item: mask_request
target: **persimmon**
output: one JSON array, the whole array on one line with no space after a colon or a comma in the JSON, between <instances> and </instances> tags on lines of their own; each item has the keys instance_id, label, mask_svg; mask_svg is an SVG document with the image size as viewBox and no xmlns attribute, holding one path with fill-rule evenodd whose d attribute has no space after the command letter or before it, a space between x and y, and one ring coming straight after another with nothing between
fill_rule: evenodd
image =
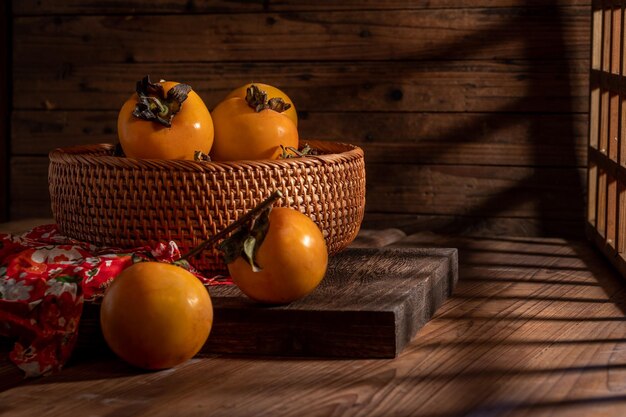
<instances>
[{"instance_id":1,"label":"persimmon","mask_svg":"<svg viewBox=\"0 0 626 417\"><path fill-rule=\"evenodd\" d=\"M147 76L137 83L136 92L123 105L119 113L117 123L119 143L125 155L132 158L179 159L193 160L196 150L206 154L210 152L214 137L214 128L211 114L200 97L189 85L170 81L154 83Z\"/></svg>"},{"instance_id":2,"label":"persimmon","mask_svg":"<svg viewBox=\"0 0 626 417\"><path fill-rule=\"evenodd\" d=\"M298 129L291 119L283 113L291 106L279 97L268 98L268 94L252 84L248 89L246 97L231 97L218 104L212 113L215 130L215 138L210 154L212 160L219 161L276 159L283 153L280 146L298 148Z\"/></svg>"},{"instance_id":3,"label":"persimmon","mask_svg":"<svg viewBox=\"0 0 626 417\"><path fill-rule=\"evenodd\" d=\"M309 217L294 209L283 207L271 209L270 215L262 215L255 222L251 231L243 229L221 244L228 270L235 284L250 298L259 302L273 304L284 304L300 299L314 290L324 278L328 262L328 251L322 232Z\"/></svg>"},{"instance_id":4,"label":"persimmon","mask_svg":"<svg viewBox=\"0 0 626 417\"><path fill-rule=\"evenodd\" d=\"M297 128L298 124L298 118L296 108L293 102L288 95L278 88L268 84L260 83L249 83L232 90L226 97L226 99L236 97L245 98L247 93L248 88L254 85L263 91L265 91L268 97L274 97L281 98L286 103L291 106L284 111L284 114L292 120Z\"/></svg>"},{"instance_id":5,"label":"persimmon","mask_svg":"<svg viewBox=\"0 0 626 417\"><path fill-rule=\"evenodd\" d=\"M100 311L100 321L103 335L111 350L128 363L140 368L152 370L170 368L186 361L198 353L208 338L213 323L213 310L209 293L199 279L183 268L172 264L157 262L140 262L132 265L121 272L114 280L105 292Z\"/></svg>"}]
</instances>

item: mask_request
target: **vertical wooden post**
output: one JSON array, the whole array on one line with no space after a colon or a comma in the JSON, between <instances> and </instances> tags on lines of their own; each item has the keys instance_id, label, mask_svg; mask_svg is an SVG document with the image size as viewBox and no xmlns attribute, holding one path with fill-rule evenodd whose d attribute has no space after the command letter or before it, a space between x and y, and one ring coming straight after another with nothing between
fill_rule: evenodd
<instances>
[{"instance_id":1,"label":"vertical wooden post","mask_svg":"<svg viewBox=\"0 0 626 417\"><path fill-rule=\"evenodd\" d=\"M607 172L606 167L600 166L596 191L596 230L606 242L607 236ZM600 118L599 144L598 145L600 153L604 156L609 154L609 137L610 133L609 129L610 115L610 92L605 82L601 82L600 93L600 108L598 113ZM602 76L610 71L611 59L611 35L612 17L611 8L603 8L602 13L602 29L601 33L602 39L600 44L601 52L601 59L600 68Z\"/></svg>"},{"instance_id":2,"label":"vertical wooden post","mask_svg":"<svg viewBox=\"0 0 626 417\"><path fill-rule=\"evenodd\" d=\"M623 257L626 249L626 234L623 229L626 227L626 185L618 180L617 200L618 209L617 216L618 216L617 221L616 230L617 228L616 239L616 249L620 257Z\"/></svg>"},{"instance_id":3,"label":"vertical wooden post","mask_svg":"<svg viewBox=\"0 0 626 417\"><path fill-rule=\"evenodd\" d=\"M616 157L617 165L619 166L623 165L626 155L624 153L626 140L624 140L624 102L623 104L624 96L623 90L624 64L624 2L621 1L614 9L613 29L614 27L612 48L613 52L612 72L618 75L618 90L616 94L618 109L616 112L617 118L617 126L614 139L617 153ZM613 248L621 255L624 250L624 232L620 230L626 226L624 216L625 212L623 207L624 201L624 183L620 181L616 176L612 198L614 199L614 203L615 208L612 213L615 219L614 232L612 236L614 241Z\"/></svg>"},{"instance_id":4,"label":"vertical wooden post","mask_svg":"<svg viewBox=\"0 0 626 417\"><path fill-rule=\"evenodd\" d=\"M11 64L12 38L11 30L12 24L11 1L0 1L0 20L2 20L0 27L0 139L0 221L7 221L9 216L9 181L10 125L10 118L12 90L11 85Z\"/></svg>"}]
</instances>

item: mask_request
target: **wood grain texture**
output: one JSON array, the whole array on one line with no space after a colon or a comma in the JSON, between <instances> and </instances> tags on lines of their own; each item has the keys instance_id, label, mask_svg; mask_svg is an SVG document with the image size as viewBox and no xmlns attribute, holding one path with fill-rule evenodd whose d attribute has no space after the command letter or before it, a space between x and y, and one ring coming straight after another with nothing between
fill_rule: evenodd
<instances>
[{"instance_id":1,"label":"wood grain texture","mask_svg":"<svg viewBox=\"0 0 626 417\"><path fill-rule=\"evenodd\" d=\"M282 63L160 63L142 64L110 63L103 66L78 61L55 64L41 57L38 64L15 63L15 89L21 92L12 99L15 109L102 110L119 110L123 102L132 94L136 81L148 73L157 78L175 78L191 85L203 99L209 109L213 109L233 88L255 80L278 86L289 95L299 110L309 111L430 112L479 112L582 113L588 110L588 60L574 60L566 67L556 62L502 61L406 61L394 63L392 72L387 62L358 61L354 62ZM37 52L31 51L26 54L31 57Z\"/></svg>"},{"instance_id":2,"label":"wood grain texture","mask_svg":"<svg viewBox=\"0 0 626 417\"><path fill-rule=\"evenodd\" d=\"M569 170L548 168L455 166L440 165L421 166L397 164L369 164L367 168L367 211L378 212L428 214L461 214L478 216L523 217L536 217L583 220L583 207L576 203L581 199L580 188L585 182L585 170L573 172Z\"/></svg>"},{"instance_id":3,"label":"wood grain texture","mask_svg":"<svg viewBox=\"0 0 626 417\"><path fill-rule=\"evenodd\" d=\"M401 230L396 228L388 228L386 229L380 229L376 230L368 229L361 229L356 238L350 245L351 248L377 248L387 246L404 238L408 235Z\"/></svg>"},{"instance_id":4,"label":"wood grain texture","mask_svg":"<svg viewBox=\"0 0 626 417\"><path fill-rule=\"evenodd\" d=\"M571 6L547 13L541 8L488 9L438 9L371 11L367 10L273 13L180 15L66 16L16 17L14 23L16 64L20 66L41 64L57 65L67 62L79 62L87 56L94 64L133 62L144 63L167 62L277 61L390 60L446 59L525 59L531 47L533 59L554 59L554 52L562 38L569 40L561 58L589 58L589 7ZM558 27L552 24L556 12L564 23ZM194 34L193 42L189 40L190 33Z\"/></svg>"},{"instance_id":5,"label":"wood grain texture","mask_svg":"<svg viewBox=\"0 0 626 417\"><path fill-rule=\"evenodd\" d=\"M381 176L387 163L398 164L393 175L403 175L394 189L392 179L376 179L369 191L384 193L372 199L373 212L417 216L440 216L475 228L492 220L508 230L568 233L578 210L584 210L583 183L576 179L588 156L583 142L588 104L591 8L588 0L508 0L368 1L260 1L106 0L26 0L14 3L15 49L13 70L15 87L12 148L13 166L19 173L20 157L45 155L48 149L64 144L96 141L115 134L115 114L138 78L146 74L189 82L212 109L233 87L256 80L279 86L291 96L299 110L301 136L357 143L365 149L368 166L380 165L372 175ZM13 200L11 214L22 216L46 215L47 199L26 194L34 188L21 187L12 194L26 200ZM457 196L451 195L451 186L432 199L428 190L444 181L465 187L457 172L467 172L468 182L476 188L463 188ZM397 207L382 199L404 192ZM491 180L483 166L503 168ZM37 180L30 173L16 182L27 184ZM569 211L562 220L556 213L564 205ZM505 166L513 166L511 178L505 178ZM558 170L554 180L543 175ZM566 182L561 191L555 181Z\"/></svg>"},{"instance_id":6,"label":"wood grain texture","mask_svg":"<svg viewBox=\"0 0 626 417\"><path fill-rule=\"evenodd\" d=\"M32 158L27 157L23 158L12 158L10 166L10 188L11 192L9 196L11 202L9 210L10 218L14 220L32 217L52 217L47 179L48 171L48 162L46 157L40 157Z\"/></svg>"},{"instance_id":7,"label":"wood grain texture","mask_svg":"<svg viewBox=\"0 0 626 417\"><path fill-rule=\"evenodd\" d=\"M254 416L415 416L442 417L482 415L524 417L622 417L626 401L624 302L626 296L623 281L585 241L501 237L477 238L425 234L406 237L398 246L450 246L459 248L460 279L454 294L396 360L306 360L212 355L199 357L173 370L141 374L112 357L80 358L56 376L34 381L4 380L0 401L0 412L12 416L51 415L109 415L164 416L173 415Z\"/></svg>"},{"instance_id":8,"label":"wood grain texture","mask_svg":"<svg viewBox=\"0 0 626 417\"><path fill-rule=\"evenodd\" d=\"M118 0L112 1L90 0L12 0L14 9L16 15L63 14L117 14L186 13L244 12L318 10L360 10L364 9L373 10L440 8L526 7L545 6L546 0L438 0L434 3L430 0L409 1L405 0L346 0L339 2L332 0L309 0L305 1L297 0L279 0L233 1L223 0L219 1L207 0L154 0L147 2L140 0ZM558 6L587 6L591 5L591 0L559 0L550 2Z\"/></svg>"},{"instance_id":9,"label":"wood grain texture","mask_svg":"<svg viewBox=\"0 0 626 417\"><path fill-rule=\"evenodd\" d=\"M0 94L0 222L7 221L9 214L9 201L8 194L9 180L8 169L10 157L11 131L10 125L11 93L11 75L12 71L10 46L11 40L11 14L10 3L4 2L0 5L0 44L2 47L0 50L0 90L3 94Z\"/></svg>"},{"instance_id":10,"label":"wood grain texture","mask_svg":"<svg viewBox=\"0 0 626 417\"><path fill-rule=\"evenodd\" d=\"M426 164L497 165L532 166L587 166L587 117L583 114L545 114L501 115L494 121L490 113L438 113L318 112L301 112L299 120L299 137L348 142L364 148L368 162ZM112 143L116 141L116 110L104 111L14 111L12 119L12 155L45 155L53 148L81 144ZM563 134L571 131L571 136Z\"/></svg>"},{"instance_id":11,"label":"wood grain texture","mask_svg":"<svg viewBox=\"0 0 626 417\"><path fill-rule=\"evenodd\" d=\"M392 229L399 230L406 234L423 233L437 233L449 235L474 236L551 236L558 235L569 238L582 239L585 235L585 228L579 219L545 219L540 217L528 218L448 215L432 214L428 215L399 213L382 213L370 212L365 215L362 227L366 229Z\"/></svg>"},{"instance_id":12,"label":"wood grain texture","mask_svg":"<svg viewBox=\"0 0 626 417\"><path fill-rule=\"evenodd\" d=\"M456 249L413 249L407 250L362 248L345 250L331 259L326 277L316 291L304 299L286 306L262 309L250 302L235 288L217 287L211 288L211 296L214 301L215 323L212 336L205 348L209 352L311 356L354 357L395 357L449 296L458 279L458 260Z\"/></svg>"}]
</instances>

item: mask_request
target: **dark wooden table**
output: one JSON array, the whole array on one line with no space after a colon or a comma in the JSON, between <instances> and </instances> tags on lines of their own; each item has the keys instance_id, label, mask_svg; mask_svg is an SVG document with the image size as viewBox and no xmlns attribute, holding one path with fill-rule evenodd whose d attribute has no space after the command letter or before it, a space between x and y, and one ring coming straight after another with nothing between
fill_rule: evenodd
<instances>
[{"instance_id":1,"label":"dark wooden table","mask_svg":"<svg viewBox=\"0 0 626 417\"><path fill-rule=\"evenodd\" d=\"M459 247L460 279L454 294L397 358L377 360L265 358L211 355L195 358L174 370L140 374L113 357L78 357L64 370L55 376L25 381L5 358L0 359L0 416L66 415L89 416L352 416L626 416L626 284L585 241L497 237L455 237L425 234L406 236L396 229L382 232L363 231L354 246L433 247Z\"/></svg>"}]
</instances>

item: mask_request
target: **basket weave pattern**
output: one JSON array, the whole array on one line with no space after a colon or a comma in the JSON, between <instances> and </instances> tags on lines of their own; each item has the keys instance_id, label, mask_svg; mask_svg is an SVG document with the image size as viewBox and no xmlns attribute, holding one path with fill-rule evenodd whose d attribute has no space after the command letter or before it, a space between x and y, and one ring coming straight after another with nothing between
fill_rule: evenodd
<instances>
[{"instance_id":1,"label":"basket weave pattern","mask_svg":"<svg viewBox=\"0 0 626 417\"><path fill-rule=\"evenodd\" d=\"M322 229L331 255L348 245L356 236L363 218L365 201L365 169L362 149L355 146L332 142L306 141L314 148L320 151L322 155L274 161L203 162L163 160L139 160L112 156L113 148L111 144L90 145L56 149L50 153L49 184L53 215L62 233L70 237L100 245L132 247L172 240L185 252L224 228L267 197L277 188L285 196L279 204L292 207L308 215ZM226 269L218 252L214 249L205 250L194 263L202 272L223 273Z\"/></svg>"}]
</instances>

